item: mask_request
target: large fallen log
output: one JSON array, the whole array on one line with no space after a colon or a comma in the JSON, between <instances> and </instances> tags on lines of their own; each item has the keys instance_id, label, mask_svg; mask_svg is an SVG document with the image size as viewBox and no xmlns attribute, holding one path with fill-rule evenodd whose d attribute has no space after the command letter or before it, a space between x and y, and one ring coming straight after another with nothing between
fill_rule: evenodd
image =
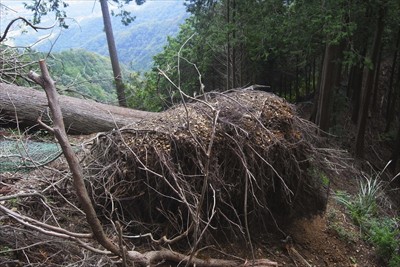
<instances>
[{"instance_id":1,"label":"large fallen log","mask_svg":"<svg viewBox=\"0 0 400 267\"><path fill-rule=\"evenodd\" d=\"M60 96L59 100L65 122L66 129L69 134L88 134L96 132L108 131L118 127L121 127L141 120L150 118L157 113L147 112L103 104L91 100L87 100L66 96ZM43 122L50 123L51 120L48 109L47 99L44 91L2 83L0 83L0 123L17 123L17 119L19 125L30 126L37 125L37 119L41 114Z\"/></svg>"}]
</instances>

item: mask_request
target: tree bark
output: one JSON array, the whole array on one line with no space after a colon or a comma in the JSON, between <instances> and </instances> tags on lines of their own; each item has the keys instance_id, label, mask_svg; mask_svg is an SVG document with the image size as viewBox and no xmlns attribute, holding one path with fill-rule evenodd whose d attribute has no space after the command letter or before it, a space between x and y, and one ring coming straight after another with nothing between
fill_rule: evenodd
<instances>
[{"instance_id":1,"label":"tree bark","mask_svg":"<svg viewBox=\"0 0 400 267\"><path fill-rule=\"evenodd\" d=\"M381 46L379 50L378 60L377 63L377 67L375 68L373 80L373 87L372 92L373 90L373 96L372 101L371 110L376 110L377 100L379 88L379 81L381 69L381 65L383 49L383 45L381 43Z\"/></svg>"},{"instance_id":2,"label":"tree bark","mask_svg":"<svg viewBox=\"0 0 400 267\"><path fill-rule=\"evenodd\" d=\"M125 107L127 106L125 92L125 88L122 79L122 73L120 68L118 56L115 43L112 27L108 5L107 0L100 0L104 25L110 57L111 62L115 81L118 101L120 106Z\"/></svg>"},{"instance_id":3,"label":"tree bark","mask_svg":"<svg viewBox=\"0 0 400 267\"><path fill-rule=\"evenodd\" d=\"M333 45L327 44L324 57L324 61L322 69L321 78L320 89L317 112L316 117L316 123L322 131L328 131L331 124L331 114L333 90L335 86L338 86L337 82L339 81L340 69L338 66L340 58L343 48L341 45Z\"/></svg>"},{"instance_id":4,"label":"tree bark","mask_svg":"<svg viewBox=\"0 0 400 267\"><path fill-rule=\"evenodd\" d=\"M352 69L351 79L348 86L352 92L352 121L355 125L357 123L359 114L361 97L363 74L363 67L357 66L353 66ZM365 56L366 52L366 48L365 50L365 54L363 51L361 55Z\"/></svg>"},{"instance_id":5,"label":"tree bark","mask_svg":"<svg viewBox=\"0 0 400 267\"><path fill-rule=\"evenodd\" d=\"M393 85L394 83L395 74L397 62L398 53L400 48L400 26L398 32L397 37L396 46L392 62L392 66L391 67L389 83L387 97L387 105L385 117L386 117L386 121L385 132L389 132L395 113L395 104L397 96ZM400 76L400 68L398 68L398 76Z\"/></svg>"},{"instance_id":6,"label":"tree bark","mask_svg":"<svg viewBox=\"0 0 400 267\"><path fill-rule=\"evenodd\" d=\"M226 81L226 90L228 90L233 87L231 87L231 44L230 31L228 31L227 36L227 48L226 67L226 76L227 74ZM227 17L226 20L228 26L230 23L230 0L227 1L226 14Z\"/></svg>"},{"instance_id":7,"label":"tree bark","mask_svg":"<svg viewBox=\"0 0 400 267\"><path fill-rule=\"evenodd\" d=\"M352 115L351 119L354 124L357 124L360 109L362 88L363 84L364 76L364 61L366 57L371 34L368 28L372 28L372 11L370 7L366 7L364 18L361 20L365 21L364 26L359 28L354 34L354 37L352 41L355 45L356 50L359 54L359 59L352 65L348 85L348 90L351 91L352 111Z\"/></svg>"},{"instance_id":8,"label":"tree bark","mask_svg":"<svg viewBox=\"0 0 400 267\"><path fill-rule=\"evenodd\" d=\"M134 123L143 119L156 115L156 113L146 112L108 105L89 100L85 100L61 95L59 98L60 105L64 116L66 131L70 134L87 134L111 130L115 128ZM42 120L47 123L51 121L47 111L48 107L46 96L43 91L35 90L30 88L0 83L0 123L3 122L17 123L24 126L32 126L37 125L37 119L43 113Z\"/></svg>"},{"instance_id":9,"label":"tree bark","mask_svg":"<svg viewBox=\"0 0 400 267\"><path fill-rule=\"evenodd\" d=\"M394 175L396 172L396 168L398 160L400 156L400 127L399 127L397 133L396 141L395 141L393 149L390 157L391 161L389 167L389 168L392 172ZM400 187L400 181L398 178L395 183L397 187ZM399 124L400 126L400 118L399 120Z\"/></svg>"},{"instance_id":10,"label":"tree bark","mask_svg":"<svg viewBox=\"0 0 400 267\"><path fill-rule=\"evenodd\" d=\"M129 251L128 254L129 258L134 260L135 263L139 266L152 266L159 262L169 261L179 263L183 266L187 266L188 261L189 257L183 254L179 253L169 250L160 250L156 251L151 251L143 253L140 253L136 251ZM267 259L263 259L247 260L244 262L240 260L234 260L216 259L212 258L204 259L196 258L196 257L191 260L191 264L188 266L207 267L248 267L252 266L257 267L266 267L279 266L277 262L271 261Z\"/></svg>"},{"instance_id":11,"label":"tree bark","mask_svg":"<svg viewBox=\"0 0 400 267\"><path fill-rule=\"evenodd\" d=\"M357 129L355 149L355 155L358 157L363 157L364 153L364 140L365 132L367 121L368 112L371 100L371 96L373 87L373 83L374 71L377 66L378 57L379 53L379 49L381 46L381 41L384 29L384 18L386 11L385 7L381 6L379 10L379 15L377 23L377 28L375 34L372 48L371 57L373 64L373 69L368 71L366 79L366 83L364 91L362 95L362 102L360 108L359 116L358 120Z\"/></svg>"}]
</instances>

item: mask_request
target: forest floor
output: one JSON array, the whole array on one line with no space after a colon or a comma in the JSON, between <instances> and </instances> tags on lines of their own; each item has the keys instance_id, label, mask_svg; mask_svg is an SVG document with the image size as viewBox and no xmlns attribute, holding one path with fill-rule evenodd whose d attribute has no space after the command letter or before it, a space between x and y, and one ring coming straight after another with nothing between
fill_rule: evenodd
<instances>
[{"instance_id":1,"label":"forest floor","mask_svg":"<svg viewBox=\"0 0 400 267\"><path fill-rule=\"evenodd\" d=\"M271 257L286 266L375 266L379 267L388 266L377 255L376 248L366 241L361 229L353 222L348 210L336 200L336 194L343 192L354 198L360 191L360 183L366 177L378 179L385 183L396 175L384 170L387 163L384 159L388 159L391 152L390 142L381 138L380 131L383 127L381 118L370 118L369 125L366 136L365 160L350 159L353 163L355 168L329 177L331 182L330 195L326 211L323 215L314 218L295 221L287 231L293 238L293 245L288 247L294 247L298 254L289 250L287 245L281 254L276 254ZM342 126L338 131L340 134L331 138L330 143L333 148L349 151L349 158L355 140L356 128L348 116L349 111L345 109L341 114L337 114ZM398 206L399 202L397 196L398 191L386 186L387 192L382 192L381 198L383 198L380 207L382 214L391 214L398 217ZM308 117L310 111L302 106L300 110L301 115Z\"/></svg>"},{"instance_id":2,"label":"forest floor","mask_svg":"<svg viewBox=\"0 0 400 267\"><path fill-rule=\"evenodd\" d=\"M332 177L329 201L325 213L320 216L296 221L282 231L290 238L281 241L282 235L260 234L258 239L254 241L254 249L256 258L266 258L276 262L281 266L297 267L322 266L336 266L340 267L351 266L370 266L382 267L387 266L378 260L375 249L362 239L360 229L355 225L343 206L339 205L334 197L335 192L344 191L350 194L356 194L358 190L358 178L353 176L353 170L349 176ZM67 168L64 159L60 158L51 164L51 169L10 175L6 174L0 174L3 185L0 185L0 194L6 195L32 191L41 191L55 181L64 179ZM59 223L65 223L64 227L73 231L81 231L83 226L76 222L82 216L77 216L75 220L72 212L61 206L57 206L57 198L55 195L53 211ZM244 258L249 258L251 254L248 246L241 243L228 245L223 249L233 255ZM37 212L41 209L41 205L31 200L20 204L14 208L22 209L33 217L40 216ZM44 248L36 252L30 251L37 256L30 255L31 260L42 262L52 253ZM218 257L219 253L210 252L209 257ZM82 137L75 138L75 142L86 139L83 135ZM71 192L62 192L63 195L72 197ZM13 184L13 186L4 186L4 184ZM23 266L18 264L5 266ZM3 249L6 245L0 244ZM17 258L22 256L16 253ZM75 221L73 226L70 221ZM60 261L55 258L54 262ZM63 186L57 189L62 190ZM50 261L48 266L52 266ZM89 264L88 266L97 266Z\"/></svg>"}]
</instances>

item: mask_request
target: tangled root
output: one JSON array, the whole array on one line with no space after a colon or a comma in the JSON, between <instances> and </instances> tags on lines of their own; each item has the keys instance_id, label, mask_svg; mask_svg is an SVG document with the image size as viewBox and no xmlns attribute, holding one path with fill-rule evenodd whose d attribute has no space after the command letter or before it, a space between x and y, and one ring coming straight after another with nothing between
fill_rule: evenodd
<instances>
[{"instance_id":1,"label":"tangled root","mask_svg":"<svg viewBox=\"0 0 400 267\"><path fill-rule=\"evenodd\" d=\"M99 135L92 145L90 158L86 161L90 174L88 182L93 200L103 217L123 223L128 231L135 233L151 232L153 236L165 236L169 238L184 236L191 242L206 240L248 238L259 234L260 228L271 229L295 218L314 215L324 211L326 204L326 189L319 178L309 170L317 166L322 166L321 159L313 145L316 141L315 126L297 117L292 106L282 99L272 94L250 90L240 90L227 93L209 93L205 99L179 105L162 113L157 117L117 130Z\"/></svg>"}]
</instances>

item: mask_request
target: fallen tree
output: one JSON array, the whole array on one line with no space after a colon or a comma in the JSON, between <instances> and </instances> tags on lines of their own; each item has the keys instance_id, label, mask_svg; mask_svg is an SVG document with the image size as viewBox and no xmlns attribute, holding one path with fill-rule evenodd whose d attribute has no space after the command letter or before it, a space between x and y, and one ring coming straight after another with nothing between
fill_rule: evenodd
<instances>
[{"instance_id":1,"label":"fallen tree","mask_svg":"<svg viewBox=\"0 0 400 267\"><path fill-rule=\"evenodd\" d=\"M100 134L86 147L91 149L82 167L68 141L53 82L43 61L40 62L42 76L31 72L30 77L45 88L54 121L54 126L45 125L39 118L39 124L50 132L54 133L62 148L72 174L75 191L91 233L76 233L23 216L0 204L1 211L26 227L47 234L72 241L86 249L109 257L116 256L123 266L128 266L130 262L142 266L154 266L164 262L177 262L195 266L277 266L278 264L265 259L256 259L253 247L253 240L265 232L278 230L285 237L282 227L296 218L311 216L323 212L326 204L327 188L319 176L314 175L313 171L325 168L331 153L315 146L318 142L314 125L297 117L292 106L282 99L272 94L250 90L236 90L225 93L211 93L178 106L130 125ZM224 259L211 258L200 254L205 246L220 246L225 241L245 244L249 252L245 255L250 261L235 257ZM99 250L83 240L95 239L106 250ZM150 244L146 251L134 248L145 243ZM114 238L109 237L109 232L114 232Z\"/></svg>"},{"instance_id":2,"label":"fallen tree","mask_svg":"<svg viewBox=\"0 0 400 267\"><path fill-rule=\"evenodd\" d=\"M59 98L59 102L64 118L66 130L70 134L89 134L98 132L107 131L154 116L155 113L140 111L99 103L91 100L87 100L61 95ZM27 126L32 126L37 125L37 120L40 115L43 121L50 124L52 120L51 115L48 109L47 99L44 91L2 83L0 83L0 123L9 123Z\"/></svg>"},{"instance_id":3,"label":"fallen tree","mask_svg":"<svg viewBox=\"0 0 400 267\"><path fill-rule=\"evenodd\" d=\"M90 155L86 161L90 192L99 214L110 222L119 221L125 226L125 236L134 240L150 240L157 244L180 247L189 246L192 254L199 246L229 242L240 242L250 244L249 251L253 240L260 236L260 232L283 232L285 225L300 217L308 217L321 213L325 210L328 188L314 171L326 168L325 161L330 156L315 147L318 141L315 126L297 116L293 107L283 99L269 93L244 89L221 93L209 93L201 99L194 99L163 112L160 116L144 120L132 127L126 127L98 135L92 146Z\"/></svg>"},{"instance_id":4,"label":"fallen tree","mask_svg":"<svg viewBox=\"0 0 400 267\"><path fill-rule=\"evenodd\" d=\"M51 112L54 119L54 125L50 126L44 123L40 116L38 122L42 127L53 133L60 144L72 175L73 186L82 211L85 214L87 223L93 234L74 233L58 226L53 226L20 214L9 209L0 204L0 210L7 215L26 227L51 236L74 241L84 248L100 254L120 257L122 266L154 266L167 261L184 263L188 266L213 266L217 267L234 266L277 266L277 263L264 259L254 259L250 262L246 260L237 258L233 259L203 259L196 256L197 251L196 246L192 247L192 253L188 255L165 249L154 250L147 252L141 252L134 250L128 250L125 244L124 239L123 230L118 220L114 222L118 237L118 242L110 238L107 234L96 214L95 210L90 200L89 195L84 182L83 168L77 156L74 152L68 140L66 132L61 109L58 103L58 95L55 89L55 83L50 76L44 60L39 61L42 76L30 71L29 77L34 81L42 86L45 90ZM98 242L106 251L100 250L82 241L82 239L92 238ZM20 195L16 195L3 198L3 200L36 195L43 197L39 194Z\"/></svg>"}]
</instances>

